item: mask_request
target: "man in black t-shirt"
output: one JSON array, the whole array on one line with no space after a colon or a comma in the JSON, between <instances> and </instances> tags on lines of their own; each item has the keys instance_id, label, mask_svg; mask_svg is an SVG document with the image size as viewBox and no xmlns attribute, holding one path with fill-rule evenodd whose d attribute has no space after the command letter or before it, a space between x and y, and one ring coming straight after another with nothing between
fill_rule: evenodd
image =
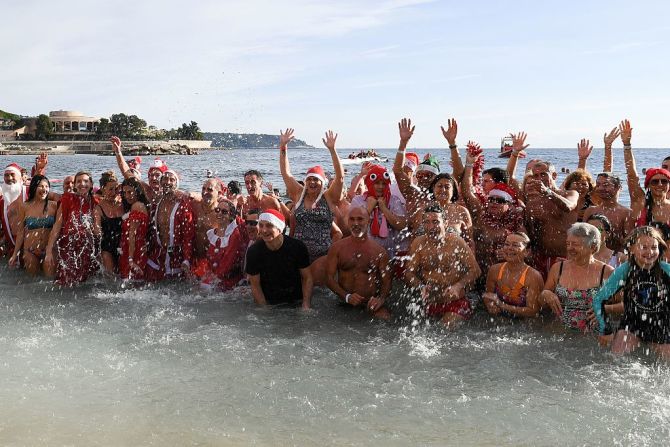
<instances>
[{"instance_id":1,"label":"man in black t-shirt","mask_svg":"<svg viewBox=\"0 0 670 447\"><path fill-rule=\"evenodd\" d=\"M313 281L310 271L309 254L304 243L296 239L282 234L285 227L285 220L282 213L272 209L267 209L258 217L258 228L260 239L247 250L246 272L249 276L249 280L254 300L258 305L275 304L297 305L302 302L302 309L310 309Z\"/></svg>"}]
</instances>

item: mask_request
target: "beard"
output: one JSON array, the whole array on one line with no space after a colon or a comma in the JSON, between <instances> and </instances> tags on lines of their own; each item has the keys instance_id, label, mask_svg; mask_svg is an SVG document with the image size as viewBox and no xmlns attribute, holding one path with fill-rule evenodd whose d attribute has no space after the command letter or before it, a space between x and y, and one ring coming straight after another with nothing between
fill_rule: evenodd
<instances>
[{"instance_id":1,"label":"beard","mask_svg":"<svg viewBox=\"0 0 670 447\"><path fill-rule=\"evenodd\" d=\"M19 182L12 184L5 184L7 183L2 184L2 196L4 200L5 207L7 207L16 200L20 197L23 191L23 185Z\"/></svg>"}]
</instances>

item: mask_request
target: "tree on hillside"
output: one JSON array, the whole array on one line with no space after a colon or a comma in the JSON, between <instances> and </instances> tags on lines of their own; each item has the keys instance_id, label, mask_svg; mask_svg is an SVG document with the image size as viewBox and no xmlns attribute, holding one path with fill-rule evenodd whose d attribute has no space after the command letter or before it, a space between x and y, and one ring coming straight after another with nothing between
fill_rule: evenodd
<instances>
[{"instance_id":1,"label":"tree on hillside","mask_svg":"<svg viewBox=\"0 0 670 447\"><path fill-rule=\"evenodd\" d=\"M110 128L111 128L109 119L105 118L101 118L97 126L96 130L96 134L98 137L102 137L106 136L111 135L111 133Z\"/></svg>"},{"instance_id":2,"label":"tree on hillside","mask_svg":"<svg viewBox=\"0 0 670 447\"><path fill-rule=\"evenodd\" d=\"M146 126L146 121L135 115L127 115L123 113L120 113L111 115L109 123L109 132L122 138L131 138L136 137L143 133Z\"/></svg>"},{"instance_id":3,"label":"tree on hillside","mask_svg":"<svg viewBox=\"0 0 670 447\"><path fill-rule=\"evenodd\" d=\"M191 121L190 124L183 123L181 128L176 129L176 132L175 132L177 139L194 140L203 140L203 135L196 121Z\"/></svg>"},{"instance_id":4,"label":"tree on hillside","mask_svg":"<svg viewBox=\"0 0 670 447\"><path fill-rule=\"evenodd\" d=\"M37 119L36 124L36 128L34 137L39 140L47 140L51 135L53 131L53 125L49 117L44 114L40 114Z\"/></svg>"}]
</instances>

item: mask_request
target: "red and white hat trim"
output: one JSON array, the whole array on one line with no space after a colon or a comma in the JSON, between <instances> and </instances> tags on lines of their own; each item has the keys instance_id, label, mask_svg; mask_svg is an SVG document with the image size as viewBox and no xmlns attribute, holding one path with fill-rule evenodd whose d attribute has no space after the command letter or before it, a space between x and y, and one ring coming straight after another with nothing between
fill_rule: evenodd
<instances>
[{"instance_id":1,"label":"red and white hat trim","mask_svg":"<svg viewBox=\"0 0 670 447\"><path fill-rule=\"evenodd\" d=\"M15 172L18 178L19 177L20 179L21 175L21 170L20 166L16 163L11 163L6 167L4 172Z\"/></svg>"},{"instance_id":2,"label":"red and white hat trim","mask_svg":"<svg viewBox=\"0 0 670 447\"><path fill-rule=\"evenodd\" d=\"M168 169L167 165L160 159L156 158L153 163L150 167L148 171L150 172L152 170L157 169L162 172L166 172Z\"/></svg>"},{"instance_id":3,"label":"red and white hat trim","mask_svg":"<svg viewBox=\"0 0 670 447\"><path fill-rule=\"evenodd\" d=\"M307 178L311 177L316 178L322 181L324 187L328 184L328 180L325 176L325 174L322 167L317 165L313 167L308 170L305 178Z\"/></svg>"},{"instance_id":4,"label":"red and white hat trim","mask_svg":"<svg viewBox=\"0 0 670 447\"><path fill-rule=\"evenodd\" d=\"M416 170L419 164L419 159L417 154L415 153L409 152L411 153L406 153L405 158L404 167L409 167L412 171Z\"/></svg>"},{"instance_id":5,"label":"red and white hat trim","mask_svg":"<svg viewBox=\"0 0 670 447\"><path fill-rule=\"evenodd\" d=\"M272 209L268 209L262 212L257 220L264 221L268 222L278 229L281 232L283 232L286 226L285 219L282 213L276 210Z\"/></svg>"}]
</instances>

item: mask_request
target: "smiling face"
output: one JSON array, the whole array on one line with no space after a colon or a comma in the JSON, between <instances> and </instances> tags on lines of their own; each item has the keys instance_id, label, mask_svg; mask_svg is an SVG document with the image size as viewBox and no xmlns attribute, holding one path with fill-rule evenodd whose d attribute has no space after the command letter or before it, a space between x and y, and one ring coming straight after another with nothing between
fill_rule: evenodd
<instances>
[{"instance_id":1,"label":"smiling face","mask_svg":"<svg viewBox=\"0 0 670 447\"><path fill-rule=\"evenodd\" d=\"M572 190L577 191L580 197L584 196L590 192L590 185L587 179L581 178L577 178L572 181L568 187L568 190Z\"/></svg>"},{"instance_id":2,"label":"smiling face","mask_svg":"<svg viewBox=\"0 0 670 447\"><path fill-rule=\"evenodd\" d=\"M38 185L35 191L35 197L39 199L40 200L45 200L47 197L49 193L50 188L49 186L49 182L46 180L41 180Z\"/></svg>"},{"instance_id":3,"label":"smiling face","mask_svg":"<svg viewBox=\"0 0 670 447\"><path fill-rule=\"evenodd\" d=\"M20 175L18 175L16 171L12 170L6 170L4 173L4 183L9 185L17 183L20 181Z\"/></svg>"},{"instance_id":4,"label":"smiling face","mask_svg":"<svg viewBox=\"0 0 670 447\"><path fill-rule=\"evenodd\" d=\"M366 236L368 229L369 217L366 211L363 207L354 207L350 209L348 217L348 221L351 233L354 237L360 239Z\"/></svg>"},{"instance_id":5,"label":"smiling face","mask_svg":"<svg viewBox=\"0 0 670 447\"><path fill-rule=\"evenodd\" d=\"M527 254L527 250L526 241L521 235L515 234L509 234L506 238L503 247L502 253L505 261L510 262L518 262L523 261Z\"/></svg>"},{"instance_id":6,"label":"smiling face","mask_svg":"<svg viewBox=\"0 0 670 447\"><path fill-rule=\"evenodd\" d=\"M426 235L432 239L441 239L444 234L445 230L444 222L442 214L437 212L424 212L422 220L422 224L425 231Z\"/></svg>"},{"instance_id":7,"label":"smiling face","mask_svg":"<svg viewBox=\"0 0 670 447\"><path fill-rule=\"evenodd\" d=\"M486 209L489 214L493 216L503 216L508 213L510 208L510 204L503 197L492 196L487 198L487 207Z\"/></svg>"},{"instance_id":8,"label":"smiling face","mask_svg":"<svg viewBox=\"0 0 670 447\"><path fill-rule=\"evenodd\" d=\"M258 219L259 215L255 213L248 213L245 218L245 226L250 240L252 241L256 240L259 236L258 223L259 225Z\"/></svg>"},{"instance_id":9,"label":"smiling face","mask_svg":"<svg viewBox=\"0 0 670 447\"><path fill-rule=\"evenodd\" d=\"M645 269L651 269L659 257L660 253L658 241L653 237L645 235L640 235L637 240L630 248L630 252L639 267Z\"/></svg>"},{"instance_id":10,"label":"smiling face","mask_svg":"<svg viewBox=\"0 0 670 447\"><path fill-rule=\"evenodd\" d=\"M434 178L435 178L436 174L425 170L420 170L416 172L417 185L423 189L428 189Z\"/></svg>"},{"instance_id":11,"label":"smiling face","mask_svg":"<svg viewBox=\"0 0 670 447\"><path fill-rule=\"evenodd\" d=\"M258 222L258 231L261 238L264 242L269 243L276 239L282 234L280 230L271 223L267 221L263 220Z\"/></svg>"},{"instance_id":12,"label":"smiling face","mask_svg":"<svg viewBox=\"0 0 670 447\"><path fill-rule=\"evenodd\" d=\"M535 180L540 181L547 187L552 187L556 176L555 172L551 172L548 165L544 163L537 163L532 166L531 172L531 177Z\"/></svg>"},{"instance_id":13,"label":"smiling face","mask_svg":"<svg viewBox=\"0 0 670 447\"><path fill-rule=\"evenodd\" d=\"M81 174L74 177L74 183L76 194L81 196L85 196L89 194L92 188L92 180L88 174Z\"/></svg>"},{"instance_id":14,"label":"smiling face","mask_svg":"<svg viewBox=\"0 0 670 447\"><path fill-rule=\"evenodd\" d=\"M305 187L308 193L315 195L319 194L323 186L322 181L316 177L309 175L305 180Z\"/></svg>"},{"instance_id":15,"label":"smiling face","mask_svg":"<svg viewBox=\"0 0 670 447\"><path fill-rule=\"evenodd\" d=\"M254 196L258 194L261 190L261 180L255 175L254 174L250 175L244 176L245 186L249 195Z\"/></svg>"},{"instance_id":16,"label":"smiling face","mask_svg":"<svg viewBox=\"0 0 670 447\"><path fill-rule=\"evenodd\" d=\"M661 174L655 174L650 180L649 185L649 189L653 197L661 199L665 197L670 189L670 180L665 176Z\"/></svg>"},{"instance_id":17,"label":"smiling face","mask_svg":"<svg viewBox=\"0 0 670 447\"><path fill-rule=\"evenodd\" d=\"M495 181L491 176L491 175L487 173L482 175L482 187L485 194L488 194L493 188L496 182Z\"/></svg>"},{"instance_id":18,"label":"smiling face","mask_svg":"<svg viewBox=\"0 0 670 447\"><path fill-rule=\"evenodd\" d=\"M124 185L122 189L122 193L125 200L130 206L138 200L138 198L135 190L136 189L129 185Z\"/></svg>"},{"instance_id":19,"label":"smiling face","mask_svg":"<svg viewBox=\"0 0 670 447\"><path fill-rule=\"evenodd\" d=\"M175 192L177 188L177 179L172 173L166 173L162 175L160 181L160 185L164 194L170 194Z\"/></svg>"},{"instance_id":20,"label":"smiling face","mask_svg":"<svg viewBox=\"0 0 670 447\"><path fill-rule=\"evenodd\" d=\"M568 259L573 260L580 260L589 258L594 252L594 247L589 246L586 242L584 238L574 235L568 234L566 240L566 247L567 255Z\"/></svg>"},{"instance_id":21,"label":"smiling face","mask_svg":"<svg viewBox=\"0 0 670 447\"><path fill-rule=\"evenodd\" d=\"M219 192L220 194L219 182L213 179L211 179L204 182L201 192L202 196L203 203L208 206L213 206L219 202Z\"/></svg>"},{"instance_id":22,"label":"smiling face","mask_svg":"<svg viewBox=\"0 0 670 447\"><path fill-rule=\"evenodd\" d=\"M601 176L603 175L597 177L595 186L594 190L602 200L610 200L614 199L619 191L620 187L614 179L608 176Z\"/></svg>"},{"instance_id":23,"label":"smiling face","mask_svg":"<svg viewBox=\"0 0 670 447\"><path fill-rule=\"evenodd\" d=\"M104 198L108 200L114 200L118 194L118 182L116 181L108 181L105 185L105 186L101 188L101 193Z\"/></svg>"},{"instance_id":24,"label":"smiling face","mask_svg":"<svg viewBox=\"0 0 670 447\"><path fill-rule=\"evenodd\" d=\"M151 188L155 190L159 190L160 188L160 181L162 174L160 170L156 168L153 168L149 170L148 175L148 182Z\"/></svg>"}]
</instances>

